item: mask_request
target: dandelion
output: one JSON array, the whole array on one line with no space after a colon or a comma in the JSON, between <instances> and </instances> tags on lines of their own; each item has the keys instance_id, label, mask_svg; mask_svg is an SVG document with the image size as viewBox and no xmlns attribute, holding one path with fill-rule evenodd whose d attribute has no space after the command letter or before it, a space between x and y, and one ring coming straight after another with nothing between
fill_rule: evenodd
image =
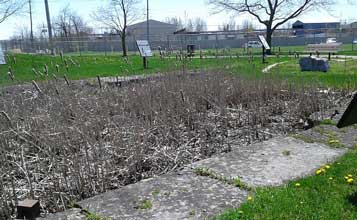
<instances>
[{"instance_id":1,"label":"dandelion","mask_svg":"<svg viewBox=\"0 0 357 220\"><path fill-rule=\"evenodd\" d=\"M350 177L348 178L353 178L353 175L350 174L346 176Z\"/></svg>"},{"instance_id":2,"label":"dandelion","mask_svg":"<svg viewBox=\"0 0 357 220\"><path fill-rule=\"evenodd\" d=\"M300 183L296 183L295 185L296 187L300 187L302 185Z\"/></svg>"},{"instance_id":3,"label":"dandelion","mask_svg":"<svg viewBox=\"0 0 357 220\"><path fill-rule=\"evenodd\" d=\"M243 214L244 212L240 210L238 212L239 214Z\"/></svg>"},{"instance_id":4,"label":"dandelion","mask_svg":"<svg viewBox=\"0 0 357 220\"><path fill-rule=\"evenodd\" d=\"M352 178L348 178L350 179L347 179L347 183L352 184L354 180Z\"/></svg>"},{"instance_id":5,"label":"dandelion","mask_svg":"<svg viewBox=\"0 0 357 220\"><path fill-rule=\"evenodd\" d=\"M329 180L333 180L333 177L330 177Z\"/></svg>"},{"instance_id":6,"label":"dandelion","mask_svg":"<svg viewBox=\"0 0 357 220\"><path fill-rule=\"evenodd\" d=\"M252 201L253 200L252 196L248 196L247 199L248 201Z\"/></svg>"},{"instance_id":7,"label":"dandelion","mask_svg":"<svg viewBox=\"0 0 357 220\"><path fill-rule=\"evenodd\" d=\"M347 176L344 177L346 181L347 180L350 178Z\"/></svg>"},{"instance_id":8,"label":"dandelion","mask_svg":"<svg viewBox=\"0 0 357 220\"><path fill-rule=\"evenodd\" d=\"M331 168L330 165L325 165L326 170L327 169L330 169Z\"/></svg>"},{"instance_id":9,"label":"dandelion","mask_svg":"<svg viewBox=\"0 0 357 220\"><path fill-rule=\"evenodd\" d=\"M322 172L321 168L320 170L319 168L316 172L317 175L320 175Z\"/></svg>"}]
</instances>

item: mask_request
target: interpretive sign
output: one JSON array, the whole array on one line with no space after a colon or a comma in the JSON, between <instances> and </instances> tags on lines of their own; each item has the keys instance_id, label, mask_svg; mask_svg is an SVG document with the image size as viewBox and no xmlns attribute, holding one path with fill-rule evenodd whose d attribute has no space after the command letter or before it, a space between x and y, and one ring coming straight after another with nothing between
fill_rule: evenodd
<instances>
[{"instance_id":1,"label":"interpretive sign","mask_svg":"<svg viewBox=\"0 0 357 220\"><path fill-rule=\"evenodd\" d=\"M260 35L258 36L260 41L264 47L266 51L267 50L270 50L271 49L264 36L262 35Z\"/></svg>"},{"instance_id":2,"label":"interpretive sign","mask_svg":"<svg viewBox=\"0 0 357 220\"><path fill-rule=\"evenodd\" d=\"M340 120L337 125L338 128L341 128L349 126L355 124L357 124L357 94L356 94L351 102Z\"/></svg>"},{"instance_id":3,"label":"interpretive sign","mask_svg":"<svg viewBox=\"0 0 357 220\"><path fill-rule=\"evenodd\" d=\"M137 45L139 50L142 57L152 57L153 55L148 41L146 40L137 40Z\"/></svg>"},{"instance_id":4,"label":"interpretive sign","mask_svg":"<svg viewBox=\"0 0 357 220\"><path fill-rule=\"evenodd\" d=\"M2 65L6 64L6 61L4 57L4 53L3 53L1 45L0 46L0 65Z\"/></svg>"}]
</instances>

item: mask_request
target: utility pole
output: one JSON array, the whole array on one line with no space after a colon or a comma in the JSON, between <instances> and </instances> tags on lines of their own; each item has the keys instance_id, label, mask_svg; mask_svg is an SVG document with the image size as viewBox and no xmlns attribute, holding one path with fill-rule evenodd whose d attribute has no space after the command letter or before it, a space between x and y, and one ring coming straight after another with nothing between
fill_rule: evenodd
<instances>
[{"instance_id":1,"label":"utility pole","mask_svg":"<svg viewBox=\"0 0 357 220\"><path fill-rule=\"evenodd\" d=\"M147 0L147 40L149 43L149 29L150 31L149 22L149 0Z\"/></svg>"},{"instance_id":2,"label":"utility pole","mask_svg":"<svg viewBox=\"0 0 357 220\"><path fill-rule=\"evenodd\" d=\"M47 19L47 23L49 38L49 42L52 55L54 54L53 48L52 45L52 27L51 22L49 9L48 0L44 0L45 4L46 14Z\"/></svg>"},{"instance_id":3,"label":"utility pole","mask_svg":"<svg viewBox=\"0 0 357 220\"><path fill-rule=\"evenodd\" d=\"M32 4L31 0L29 0L29 5L30 21L30 37L32 50L33 48L34 50L33 46L33 42L34 38L33 33L33 25L32 10Z\"/></svg>"}]
</instances>

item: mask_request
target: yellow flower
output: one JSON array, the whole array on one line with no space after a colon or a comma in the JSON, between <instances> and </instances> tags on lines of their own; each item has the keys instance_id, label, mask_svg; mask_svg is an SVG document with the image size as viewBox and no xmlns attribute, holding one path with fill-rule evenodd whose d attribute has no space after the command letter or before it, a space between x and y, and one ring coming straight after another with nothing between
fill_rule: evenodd
<instances>
[{"instance_id":1,"label":"yellow flower","mask_svg":"<svg viewBox=\"0 0 357 220\"><path fill-rule=\"evenodd\" d=\"M319 168L316 172L317 175L321 174L322 172L321 168L320 170Z\"/></svg>"},{"instance_id":2,"label":"yellow flower","mask_svg":"<svg viewBox=\"0 0 357 220\"><path fill-rule=\"evenodd\" d=\"M346 181L347 180L350 178L347 176L344 177Z\"/></svg>"},{"instance_id":3,"label":"yellow flower","mask_svg":"<svg viewBox=\"0 0 357 220\"><path fill-rule=\"evenodd\" d=\"M247 199L248 201L252 201L253 200L252 196L248 196Z\"/></svg>"},{"instance_id":4,"label":"yellow flower","mask_svg":"<svg viewBox=\"0 0 357 220\"><path fill-rule=\"evenodd\" d=\"M321 168L322 173L325 173L327 171L323 168Z\"/></svg>"},{"instance_id":5,"label":"yellow flower","mask_svg":"<svg viewBox=\"0 0 357 220\"><path fill-rule=\"evenodd\" d=\"M295 185L296 187L300 187L302 185L300 183L296 183Z\"/></svg>"},{"instance_id":6,"label":"yellow flower","mask_svg":"<svg viewBox=\"0 0 357 220\"><path fill-rule=\"evenodd\" d=\"M238 212L239 214L243 214L244 212L240 210Z\"/></svg>"},{"instance_id":7,"label":"yellow flower","mask_svg":"<svg viewBox=\"0 0 357 220\"><path fill-rule=\"evenodd\" d=\"M352 184L354 180L351 178L350 177L347 181L347 183Z\"/></svg>"},{"instance_id":8,"label":"yellow flower","mask_svg":"<svg viewBox=\"0 0 357 220\"><path fill-rule=\"evenodd\" d=\"M348 178L352 178L354 176L350 174L346 176L350 177Z\"/></svg>"},{"instance_id":9,"label":"yellow flower","mask_svg":"<svg viewBox=\"0 0 357 220\"><path fill-rule=\"evenodd\" d=\"M333 180L333 177L330 177L329 180Z\"/></svg>"},{"instance_id":10,"label":"yellow flower","mask_svg":"<svg viewBox=\"0 0 357 220\"><path fill-rule=\"evenodd\" d=\"M326 170L327 169L330 169L331 168L330 165L325 165Z\"/></svg>"},{"instance_id":11,"label":"yellow flower","mask_svg":"<svg viewBox=\"0 0 357 220\"><path fill-rule=\"evenodd\" d=\"M332 144L337 144L341 142L338 140L330 140L329 143Z\"/></svg>"}]
</instances>

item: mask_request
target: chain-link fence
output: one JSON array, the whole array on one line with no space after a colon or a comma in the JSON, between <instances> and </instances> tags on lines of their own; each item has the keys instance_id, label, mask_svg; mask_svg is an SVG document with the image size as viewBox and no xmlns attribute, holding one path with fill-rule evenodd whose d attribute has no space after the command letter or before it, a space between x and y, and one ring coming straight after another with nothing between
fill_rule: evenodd
<instances>
[{"instance_id":1,"label":"chain-link fence","mask_svg":"<svg viewBox=\"0 0 357 220\"><path fill-rule=\"evenodd\" d=\"M153 50L162 49L171 51L180 50L186 50L187 45L195 45L195 49L210 50L242 48L247 46L248 42L253 41L258 41L258 35L263 35L266 33L262 30L254 31L228 31L206 32L184 32L176 34L164 35L149 35L150 43ZM94 53L98 52L106 54L117 53L122 51L121 37L117 35L90 35L92 36L78 37L56 38L50 43L48 39L36 39L32 41L27 39L16 39L1 42L3 49L8 51L15 50L27 53L46 53L53 47L57 52L82 54L85 53ZM354 50L353 42L357 43L354 39L357 39L357 28L341 28L337 29L314 29L298 31L291 29L286 29L276 30L273 36L272 43L272 47L298 46L303 46L309 44L323 43L329 38L335 38L339 42L351 45L351 47L343 47L342 50ZM136 40L142 40L129 35L126 41L128 51L137 52Z\"/></svg>"}]
</instances>

